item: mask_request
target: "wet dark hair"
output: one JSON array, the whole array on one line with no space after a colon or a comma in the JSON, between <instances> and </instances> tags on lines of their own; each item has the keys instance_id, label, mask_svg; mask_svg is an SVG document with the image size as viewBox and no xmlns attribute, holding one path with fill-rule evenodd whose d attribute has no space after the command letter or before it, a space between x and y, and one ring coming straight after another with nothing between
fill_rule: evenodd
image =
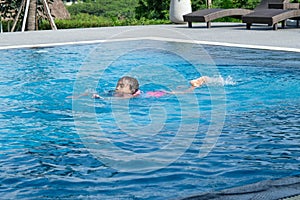
<instances>
[{"instance_id":1,"label":"wet dark hair","mask_svg":"<svg viewBox=\"0 0 300 200\"><path fill-rule=\"evenodd\" d=\"M125 77L120 78L118 81L116 88L121 84L128 85L129 85L129 90L130 88L131 94L132 94L136 93L139 89L139 84L137 79L127 76L123 76Z\"/></svg>"}]
</instances>

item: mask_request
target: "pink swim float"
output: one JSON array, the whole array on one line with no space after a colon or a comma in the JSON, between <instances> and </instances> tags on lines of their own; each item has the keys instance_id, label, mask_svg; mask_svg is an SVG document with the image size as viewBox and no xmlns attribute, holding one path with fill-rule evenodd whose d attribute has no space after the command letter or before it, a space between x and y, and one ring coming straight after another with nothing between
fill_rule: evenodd
<instances>
[{"instance_id":1,"label":"pink swim float","mask_svg":"<svg viewBox=\"0 0 300 200\"><path fill-rule=\"evenodd\" d=\"M167 93L163 91L151 91L153 92L149 91L151 92L146 92L146 95L150 97L157 97L158 98L163 96Z\"/></svg>"}]
</instances>

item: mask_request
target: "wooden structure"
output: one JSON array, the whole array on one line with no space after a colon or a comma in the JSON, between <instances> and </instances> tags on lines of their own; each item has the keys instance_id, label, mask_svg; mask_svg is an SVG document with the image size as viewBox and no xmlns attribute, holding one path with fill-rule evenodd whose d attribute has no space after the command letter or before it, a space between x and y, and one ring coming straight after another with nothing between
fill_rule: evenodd
<instances>
[{"instance_id":1,"label":"wooden structure","mask_svg":"<svg viewBox=\"0 0 300 200\"><path fill-rule=\"evenodd\" d=\"M213 20L225 17L232 17L241 19L242 16L250 13L254 11L252 11L247 9L205 9L197 11L196 11L183 16L185 22L188 22L188 27L192 28L192 22L206 22L207 24L207 28L210 28L211 26L211 21L213 21Z\"/></svg>"},{"instance_id":2,"label":"wooden structure","mask_svg":"<svg viewBox=\"0 0 300 200\"><path fill-rule=\"evenodd\" d=\"M188 27L192 27L193 22L207 22L207 28L211 28L211 21L221 18L226 17L231 17L238 18L243 20L243 22L247 23L247 27L249 30L252 23L265 23L274 27L274 29L277 29L277 23L283 21L284 24L286 19L294 18L300 17L298 13L299 13L299 3L289 3L289 0L262 0L258 6L253 10L235 8L231 9L219 9L215 8L199 10L185 15L183 17L185 22L188 22ZM293 11L289 10L291 9L296 9Z\"/></svg>"},{"instance_id":3,"label":"wooden structure","mask_svg":"<svg viewBox=\"0 0 300 200\"><path fill-rule=\"evenodd\" d=\"M4 21L13 22L11 30L12 32L16 30L16 26L20 20L22 23L21 31L23 32L26 30L38 30L38 19L40 18L47 19L50 23L52 30L57 30L54 20L54 18L62 19L66 19L70 18L70 15L64 6L62 0L52 0L48 2L47 0L22 0L21 4L20 4L19 8L11 8L9 3L5 0L0 0L0 3L4 9L0 9L1 22ZM1 30L2 33L2 27Z\"/></svg>"},{"instance_id":4,"label":"wooden structure","mask_svg":"<svg viewBox=\"0 0 300 200\"><path fill-rule=\"evenodd\" d=\"M19 11L17 15L13 25L12 32L14 31L17 23L19 19L21 13L24 9L24 14L21 31L24 32L27 24L27 27L36 27L34 28L29 28L29 30L36 30L37 24L37 5L36 0L23 0L19 9ZM57 28L54 22L54 20L51 14L48 3L46 0L42 0L43 5L46 12L47 19L49 20L52 30L57 30ZM30 14L34 16L34 21L30 20L28 20L29 11L35 12ZM31 6L35 6L35 8L32 8L30 9ZM31 3L31 1L36 1L33 3ZM34 23L35 24L30 24L30 23Z\"/></svg>"},{"instance_id":5,"label":"wooden structure","mask_svg":"<svg viewBox=\"0 0 300 200\"><path fill-rule=\"evenodd\" d=\"M261 9L257 10L254 12L246 15L242 17L243 22L247 24L246 29L250 29L252 24L254 23L261 24L266 24L273 27L273 31L278 29L278 23L280 23L281 21L282 26L280 27L284 28L286 23L287 18L288 19L293 19L297 20L297 27L299 27L300 13L300 8L299 3L290 3L282 2L281 4L279 3L270 3L268 7L268 9Z\"/></svg>"}]
</instances>

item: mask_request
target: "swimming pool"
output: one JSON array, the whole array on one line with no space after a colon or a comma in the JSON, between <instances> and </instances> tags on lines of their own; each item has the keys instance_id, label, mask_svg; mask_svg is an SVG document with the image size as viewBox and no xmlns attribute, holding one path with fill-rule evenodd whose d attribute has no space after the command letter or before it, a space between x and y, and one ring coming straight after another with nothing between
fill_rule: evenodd
<instances>
[{"instance_id":1,"label":"swimming pool","mask_svg":"<svg viewBox=\"0 0 300 200\"><path fill-rule=\"evenodd\" d=\"M179 43L146 40L92 45L5 50L1 50L0 77L0 129L1 135L0 174L2 199L43 199L48 198L91 199L168 199L188 196L204 192L239 186L264 180L284 177L299 174L300 154L300 112L299 108L300 86L300 62L299 53L223 47L219 46L202 46L209 55L193 55L187 60L184 52L191 53L190 48L201 48L198 52L202 52L202 47ZM181 90L188 86L187 80L206 74L217 78L215 82L209 85L195 90L195 93L182 95L167 95L160 98L148 98L144 96L132 99L118 100L109 97L108 91L113 89L118 78L126 73L139 78L142 91L171 90ZM73 100L65 97L87 91L96 92L104 95L106 99L95 100L87 96ZM215 122L223 125L220 134L206 141L208 130ZM106 140L123 151L116 155L121 156L117 162L114 152L109 153L111 149ZM210 142L211 149L206 156L201 156L201 148ZM125 161L131 161L134 156L146 163L134 162L127 166ZM220 111L221 117L214 121L214 108ZM165 146L174 148L174 152L168 148L160 154L150 154L161 151ZM166 146L175 141L185 145ZM151 155L155 166L149 165ZM140 48L128 48L132 45ZM158 162L160 155L163 162Z\"/></svg>"}]
</instances>

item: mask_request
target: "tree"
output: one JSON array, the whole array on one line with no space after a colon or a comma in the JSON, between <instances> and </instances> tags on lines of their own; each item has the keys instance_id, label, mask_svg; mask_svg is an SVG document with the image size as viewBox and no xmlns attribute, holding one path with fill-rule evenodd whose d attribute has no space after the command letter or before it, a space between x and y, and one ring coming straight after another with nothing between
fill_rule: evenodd
<instances>
[{"instance_id":1,"label":"tree","mask_svg":"<svg viewBox=\"0 0 300 200\"><path fill-rule=\"evenodd\" d=\"M155 0L139 0L138 3L138 7L137 5L136 12L137 18L141 18L143 17L149 19L169 19L169 14L170 0L163 0L159 1ZM206 8L206 0L192 0L192 9L193 11Z\"/></svg>"},{"instance_id":2,"label":"tree","mask_svg":"<svg viewBox=\"0 0 300 200\"><path fill-rule=\"evenodd\" d=\"M28 15L27 20L27 24L26 28L28 31L32 31L37 29L37 0L30 0Z\"/></svg>"},{"instance_id":3,"label":"tree","mask_svg":"<svg viewBox=\"0 0 300 200\"><path fill-rule=\"evenodd\" d=\"M195 11L197 10L206 8L206 0L192 0L192 10Z\"/></svg>"},{"instance_id":4,"label":"tree","mask_svg":"<svg viewBox=\"0 0 300 200\"><path fill-rule=\"evenodd\" d=\"M170 0L163 0L159 1L155 0L139 0L138 5L136 9L136 12L137 18L141 18L144 17L148 19L168 19L169 17L169 10Z\"/></svg>"}]
</instances>

